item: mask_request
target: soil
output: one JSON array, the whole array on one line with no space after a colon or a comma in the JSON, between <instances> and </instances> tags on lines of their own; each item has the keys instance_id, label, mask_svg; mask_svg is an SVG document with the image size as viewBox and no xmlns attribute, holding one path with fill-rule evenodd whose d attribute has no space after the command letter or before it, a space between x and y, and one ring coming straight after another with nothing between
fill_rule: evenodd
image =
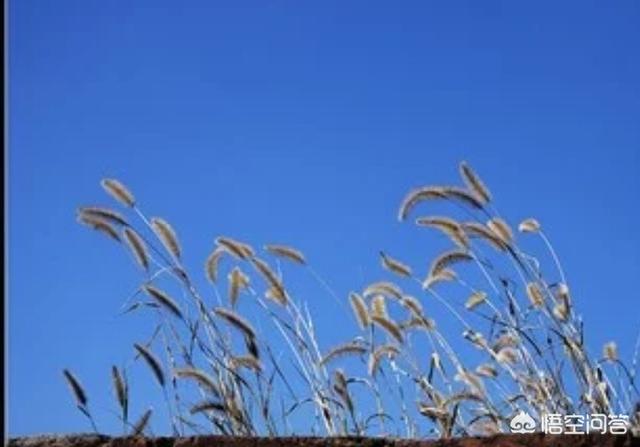
<instances>
[{"instance_id":1,"label":"soil","mask_svg":"<svg viewBox=\"0 0 640 447\"><path fill-rule=\"evenodd\" d=\"M374 438L319 438L301 437L279 438L238 438L218 436L202 436L178 438L163 437L151 438L117 438L99 435L34 436L10 439L7 445L11 447L581 447L594 446L613 447L640 446L640 439L629 436L601 435L545 435L540 433L527 435L501 435L479 438L460 438L448 440L414 440Z\"/></svg>"}]
</instances>

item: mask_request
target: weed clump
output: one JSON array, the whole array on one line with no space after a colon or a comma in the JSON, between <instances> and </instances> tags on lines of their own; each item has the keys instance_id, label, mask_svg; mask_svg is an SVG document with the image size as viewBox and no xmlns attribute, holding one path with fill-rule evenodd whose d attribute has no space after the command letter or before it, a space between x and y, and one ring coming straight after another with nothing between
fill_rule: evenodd
<instances>
[{"instance_id":1,"label":"weed clump","mask_svg":"<svg viewBox=\"0 0 640 447\"><path fill-rule=\"evenodd\" d=\"M309 426L299 426L298 432L331 435L375 435L444 437L492 434L507 431L510 419L523 411L539 419L546 414L630 414L630 427L640 429L635 376L619 358L615 342L604 345L601 360L590 355L561 263L540 223L531 217L513 226L493 208L493 195L475 171L465 161L459 166L463 185L425 186L411 190L402 202L397 216L402 222L436 202L453 204L454 215L418 215L414 222L418 229L434 229L445 236L451 246L431 259L426 276L418 277L416 268L380 250L382 268L394 279L378 281L347 295L355 320L353 337L344 343L321 349L312 316L287 282L280 261L320 281L302 252L288 245L266 244L261 251L231 237L219 236L203 267L208 286L202 294L195 279L182 264L182 250L177 233L167 220L146 217L130 190L116 179L103 179L102 186L138 223L130 223L121 212L97 206L79 208L77 220L119 242L123 241L146 276L140 289L151 301L135 301L126 311L152 311L158 320L151 338L134 344L134 359L145 362L163 391L175 434L209 432L226 435L291 435L291 421L302 414ZM147 409L134 424L128 421L130 393L126 370L112 367L112 382L125 432L137 436L149 430L152 411ZM443 333L432 316L424 312L437 302L461 328L460 333ZM63 371L80 410L93 422L86 393L72 372ZM543 269L539 257L521 248L520 237L538 238L555 270ZM160 281L181 292L170 295ZM276 350L290 352L286 363ZM153 351L167 353L162 361Z\"/></svg>"}]
</instances>

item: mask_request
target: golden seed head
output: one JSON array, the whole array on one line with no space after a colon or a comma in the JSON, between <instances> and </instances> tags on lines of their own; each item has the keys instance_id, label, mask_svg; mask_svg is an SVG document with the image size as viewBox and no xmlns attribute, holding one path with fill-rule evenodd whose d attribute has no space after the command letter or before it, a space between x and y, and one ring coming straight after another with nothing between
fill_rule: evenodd
<instances>
[{"instance_id":1,"label":"golden seed head","mask_svg":"<svg viewBox=\"0 0 640 447\"><path fill-rule=\"evenodd\" d=\"M226 249L221 246L217 246L208 257L205 263L205 272L206 276L211 283L215 284L217 280L218 270L220 260L223 254L226 253Z\"/></svg>"},{"instance_id":2,"label":"golden seed head","mask_svg":"<svg viewBox=\"0 0 640 447\"><path fill-rule=\"evenodd\" d=\"M381 316L373 315L371 318L373 322L379 326L400 343L403 343L403 336L401 330L395 322L390 319Z\"/></svg>"},{"instance_id":3,"label":"golden seed head","mask_svg":"<svg viewBox=\"0 0 640 447\"><path fill-rule=\"evenodd\" d=\"M361 355L366 353L367 349L363 346L361 342L355 340L350 342L343 344L337 346L332 349L321 359L320 364L322 365L326 364L332 360L346 355Z\"/></svg>"},{"instance_id":4,"label":"golden seed head","mask_svg":"<svg viewBox=\"0 0 640 447\"><path fill-rule=\"evenodd\" d=\"M446 235L459 247L469 249L469 241L467 236L459 223L451 218L439 216L430 216L428 217L421 217L416 220L416 225L424 227L433 228L441 231Z\"/></svg>"},{"instance_id":5,"label":"golden seed head","mask_svg":"<svg viewBox=\"0 0 640 447\"><path fill-rule=\"evenodd\" d=\"M496 355L496 359L499 363L508 364L514 364L518 362L519 358L518 351L510 347L503 347Z\"/></svg>"},{"instance_id":6,"label":"golden seed head","mask_svg":"<svg viewBox=\"0 0 640 447\"><path fill-rule=\"evenodd\" d=\"M473 257L465 250L458 249L454 249L443 253L434 260L431 265L428 277L434 277L438 275L441 271L455 264L462 262L467 262L473 260Z\"/></svg>"},{"instance_id":7,"label":"golden seed head","mask_svg":"<svg viewBox=\"0 0 640 447\"><path fill-rule=\"evenodd\" d=\"M518 228L520 232L523 232L536 233L540 231L541 227L539 223L536 219L532 218L529 218L524 220L519 224Z\"/></svg>"},{"instance_id":8,"label":"golden seed head","mask_svg":"<svg viewBox=\"0 0 640 447\"><path fill-rule=\"evenodd\" d=\"M127 411L128 399L128 389L127 384L125 380L117 367L114 365L112 368L112 382L116 398L122 410L125 412Z\"/></svg>"},{"instance_id":9,"label":"golden seed head","mask_svg":"<svg viewBox=\"0 0 640 447\"><path fill-rule=\"evenodd\" d=\"M246 260L252 258L255 254L253 248L249 245L243 242L226 237L218 237L215 241L218 246L222 246L230 253L234 256L239 259Z\"/></svg>"},{"instance_id":10,"label":"golden seed head","mask_svg":"<svg viewBox=\"0 0 640 447\"><path fill-rule=\"evenodd\" d=\"M182 313L178 305L168 294L163 291L152 285L145 285L143 288L146 293L155 300L162 306L177 317L179 318L183 318Z\"/></svg>"},{"instance_id":11,"label":"golden seed head","mask_svg":"<svg viewBox=\"0 0 640 447\"><path fill-rule=\"evenodd\" d=\"M368 310L366 304L361 296L353 292L352 292L349 297L352 309L360 327L363 330L367 328L370 324L370 318Z\"/></svg>"},{"instance_id":12,"label":"golden seed head","mask_svg":"<svg viewBox=\"0 0 640 447\"><path fill-rule=\"evenodd\" d=\"M491 193L474 170L464 161L460 165L460 173L463 180L466 184L468 188L472 191L477 198L483 205L491 201Z\"/></svg>"},{"instance_id":13,"label":"golden seed head","mask_svg":"<svg viewBox=\"0 0 640 447\"><path fill-rule=\"evenodd\" d=\"M248 338L255 339L257 334L249 322L233 311L222 307L214 307L214 312L217 316L221 318L244 334Z\"/></svg>"},{"instance_id":14,"label":"golden seed head","mask_svg":"<svg viewBox=\"0 0 640 447\"><path fill-rule=\"evenodd\" d=\"M236 266L228 275L229 291L229 299L233 308L235 306L239 296L241 290L245 289L249 285L250 281L248 276L241 271L239 267Z\"/></svg>"},{"instance_id":15,"label":"golden seed head","mask_svg":"<svg viewBox=\"0 0 640 447\"><path fill-rule=\"evenodd\" d=\"M415 206L419 203L426 200L441 199L445 198L442 187L434 186L427 186L414 189L406 195L401 204L398 214L398 220L401 221L405 220L408 215Z\"/></svg>"},{"instance_id":16,"label":"golden seed head","mask_svg":"<svg viewBox=\"0 0 640 447\"><path fill-rule=\"evenodd\" d=\"M77 218L78 222L102 233L119 242L122 241L118 233L118 232L112 224L108 221L98 217L90 215L83 214L79 214Z\"/></svg>"},{"instance_id":17,"label":"golden seed head","mask_svg":"<svg viewBox=\"0 0 640 447\"><path fill-rule=\"evenodd\" d=\"M180 258L181 254L181 248L176 233L170 224L162 218L155 217L151 219L151 227L166 249L176 258Z\"/></svg>"},{"instance_id":18,"label":"golden seed head","mask_svg":"<svg viewBox=\"0 0 640 447\"><path fill-rule=\"evenodd\" d=\"M67 369L63 369L63 374L79 407L86 407L88 400L87 395L84 389L77 378L72 372Z\"/></svg>"},{"instance_id":19,"label":"golden seed head","mask_svg":"<svg viewBox=\"0 0 640 447\"><path fill-rule=\"evenodd\" d=\"M410 277L412 274L411 268L405 264L387 255L383 252L380 252L381 258L381 262L383 267L391 272L404 277Z\"/></svg>"},{"instance_id":20,"label":"golden seed head","mask_svg":"<svg viewBox=\"0 0 640 447\"><path fill-rule=\"evenodd\" d=\"M268 290L266 296L284 306L287 304L287 297L286 292L281 280L266 262L258 258L252 257L251 262L256 270L261 274L268 286Z\"/></svg>"},{"instance_id":21,"label":"golden seed head","mask_svg":"<svg viewBox=\"0 0 640 447\"><path fill-rule=\"evenodd\" d=\"M108 208L101 207L95 206L85 206L79 208L77 212L81 220L87 218L100 219L108 222L112 224L117 225L128 226L126 219L119 213L115 211Z\"/></svg>"},{"instance_id":22,"label":"golden seed head","mask_svg":"<svg viewBox=\"0 0 640 447\"><path fill-rule=\"evenodd\" d=\"M389 316L387 310L385 297L382 295L377 295L372 298L371 303L371 316L375 316L385 318Z\"/></svg>"},{"instance_id":23,"label":"golden seed head","mask_svg":"<svg viewBox=\"0 0 640 447\"><path fill-rule=\"evenodd\" d=\"M159 384L163 387L165 386L165 376L160 362L158 359L147 347L137 343L135 343L134 346L139 356L143 358L153 373L155 377Z\"/></svg>"},{"instance_id":24,"label":"golden seed head","mask_svg":"<svg viewBox=\"0 0 640 447\"><path fill-rule=\"evenodd\" d=\"M476 369L476 374L480 375L480 376L489 378L493 378L497 377L498 373L496 368L493 365L489 364L481 364L483 365L479 365Z\"/></svg>"},{"instance_id":25,"label":"golden seed head","mask_svg":"<svg viewBox=\"0 0 640 447\"><path fill-rule=\"evenodd\" d=\"M148 270L149 266L149 257L146 245L140 235L132 229L127 227L123 232L124 238L128 245L137 262L144 270Z\"/></svg>"},{"instance_id":26,"label":"golden seed head","mask_svg":"<svg viewBox=\"0 0 640 447\"><path fill-rule=\"evenodd\" d=\"M466 309L471 310L472 310L478 306L486 301L487 295L486 293L481 291L477 291L472 294L468 299L465 305Z\"/></svg>"},{"instance_id":27,"label":"golden seed head","mask_svg":"<svg viewBox=\"0 0 640 447\"><path fill-rule=\"evenodd\" d=\"M422 286L425 290L430 288L437 284L442 282L453 281L457 276L453 270L444 268L440 271L434 276L428 276L423 282Z\"/></svg>"},{"instance_id":28,"label":"golden seed head","mask_svg":"<svg viewBox=\"0 0 640 447\"><path fill-rule=\"evenodd\" d=\"M611 341L611 342L606 343L603 348L603 356L606 360L610 361L614 361L618 360L618 354L617 345L615 342Z\"/></svg>"},{"instance_id":29,"label":"golden seed head","mask_svg":"<svg viewBox=\"0 0 640 447\"><path fill-rule=\"evenodd\" d=\"M174 370L174 374L179 378L184 379L188 379L196 381L198 384L207 389L216 395L220 394L218 387L214 379L210 375L203 371L199 369L191 367L184 368L179 368Z\"/></svg>"},{"instance_id":30,"label":"golden seed head","mask_svg":"<svg viewBox=\"0 0 640 447\"><path fill-rule=\"evenodd\" d=\"M101 181L101 185L109 195L122 204L126 206L131 207L135 206L135 199L132 193L119 181L115 179L106 178Z\"/></svg>"},{"instance_id":31,"label":"golden seed head","mask_svg":"<svg viewBox=\"0 0 640 447\"><path fill-rule=\"evenodd\" d=\"M560 302L555 305L553 309L553 313L556 318L560 321L562 322L566 322L569 318L569 308L567 304L563 302Z\"/></svg>"},{"instance_id":32,"label":"golden seed head","mask_svg":"<svg viewBox=\"0 0 640 447\"><path fill-rule=\"evenodd\" d=\"M499 218L492 218L487 222L487 226L497 237L501 239L503 243L508 244L512 243L513 237L513 233L509 225L503 219Z\"/></svg>"},{"instance_id":33,"label":"golden seed head","mask_svg":"<svg viewBox=\"0 0 640 447\"><path fill-rule=\"evenodd\" d=\"M527 289L526 287L527 294L531 303L535 308L541 308L544 304L544 297L539 287L536 283L531 282L527 284Z\"/></svg>"},{"instance_id":34,"label":"golden seed head","mask_svg":"<svg viewBox=\"0 0 640 447\"><path fill-rule=\"evenodd\" d=\"M469 237L482 239L487 242L491 245L496 249L500 251L506 251L507 247L508 247L501 237L500 237L492 230L486 226L480 223L476 222L464 222L462 226L464 230Z\"/></svg>"},{"instance_id":35,"label":"golden seed head","mask_svg":"<svg viewBox=\"0 0 640 447\"><path fill-rule=\"evenodd\" d=\"M423 317L423 309L420 301L413 297L405 294L400 302L400 304L406 308L416 317Z\"/></svg>"},{"instance_id":36,"label":"golden seed head","mask_svg":"<svg viewBox=\"0 0 640 447\"><path fill-rule=\"evenodd\" d=\"M272 254L289 260L293 262L298 264L305 265L306 261L304 255L298 250L288 246L283 245L269 244L264 246L265 250Z\"/></svg>"},{"instance_id":37,"label":"golden seed head","mask_svg":"<svg viewBox=\"0 0 640 447\"><path fill-rule=\"evenodd\" d=\"M373 353L370 356L368 366L368 372L370 376L374 377L379 369L380 363L383 358L392 358L398 355L400 351L398 347L392 344L383 344L375 349Z\"/></svg>"},{"instance_id":38,"label":"golden seed head","mask_svg":"<svg viewBox=\"0 0 640 447\"><path fill-rule=\"evenodd\" d=\"M380 281L370 284L363 292L363 296L368 297L379 294L384 295L384 296L401 300L403 295L402 290L398 286L391 282L384 281Z\"/></svg>"},{"instance_id":39,"label":"golden seed head","mask_svg":"<svg viewBox=\"0 0 640 447\"><path fill-rule=\"evenodd\" d=\"M567 308L570 304L571 300L569 288L566 284L562 283L559 283L556 290L556 297L558 301L564 304Z\"/></svg>"}]
</instances>

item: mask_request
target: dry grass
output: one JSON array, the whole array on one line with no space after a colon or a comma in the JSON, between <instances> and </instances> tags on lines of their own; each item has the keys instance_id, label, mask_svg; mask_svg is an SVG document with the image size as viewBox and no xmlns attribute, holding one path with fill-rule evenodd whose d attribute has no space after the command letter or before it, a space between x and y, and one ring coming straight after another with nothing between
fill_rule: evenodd
<instances>
[{"instance_id":1,"label":"dry grass","mask_svg":"<svg viewBox=\"0 0 640 447\"><path fill-rule=\"evenodd\" d=\"M136 219L132 225L122 213L103 207L84 207L78 211L79 222L125 244L145 273L141 288L153 301L136 303L128 309L149 310L157 321L152 338L146 343L135 343L135 359L142 359L162 389L174 432L181 434L207 431L226 435L291 434L293 419L301 433L450 437L456 435L483 435L507 430L509 419L522 410L538 418L543 414L630 414L630 423L637 431L640 421L635 406L640 397L633 372L620 358L614 341L602 347L602 358L594 358L583 342L585 335L564 271L549 239L536 219L530 217L516 226L521 234L515 235L508 220L494 211L490 190L468 163L459 166L463 185L427 186L412 189L403 200L397 217L404 222L420 208L429 209L433 202L451 202L459 213L449 216L420 216L414 221L418 227L436 229L447 237L452 247L432 258L426 279L416 277L414 267L380 251L382 273L391 276L346 295L354 315L353 336L343 343L321 348L312 316L286 280L282 268L289 274L308 274L326 288L301 251L288 245L270 244L257 251L248 243L222 236L215 239L215 247L204 263L208 287L203 294L181 261L182 249L176 232L166 219L146 218L130 190L117 180L105 179L101 186ZM150 430L151 410L145 411L133 425L127 420L130 395L127 371L135 362L122 369L112 367L112 384L124 431L136 435ZM86 392L72 372L63 371L79 409L93 423ZM442 333L430 311L437 305L461 331ZM541 255L524 251L519 242L526 237L539 244ZM539 259L553 259L553 265L543 267ZM180 288L175 300L167 291ZM162 361L152 351L166 353ZM158 286L161 280L173 289Z\"/></svg>"}]
</instances>

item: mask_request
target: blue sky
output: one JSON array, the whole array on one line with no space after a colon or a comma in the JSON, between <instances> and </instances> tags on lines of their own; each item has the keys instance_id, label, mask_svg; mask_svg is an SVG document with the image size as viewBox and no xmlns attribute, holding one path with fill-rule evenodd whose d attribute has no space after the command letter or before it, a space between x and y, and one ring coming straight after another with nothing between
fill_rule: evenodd
<instances>
[{"instance_id":1,"label":"blue sky","mask_svg":"<svg viewBox=\"0 0 640 447\"><path fill-rule=\"evenodd\" d=\"M412 186L457 181L457 163L466 158L490 185L501 213L515 223L533 214L542 222L562 258L575 299L585 319L589 341L596 351L605 340L617 339L623 357L630 358L639 328L637 282L640 272L638 221L640 150L640 7L637 2L400 2L288 2L44 1L9 2L9 364L9 432L15 434L85 430L86 424L71 403L59 370L68 365L82 378L105 430L118 431L108 390L110 365L130 356L131 344L150 333L137 319L115 316L124 298L141 280L125 253L109 241L75 224L75 208L83 204L110 204L97 183L107 175L128 183L149 214L166 217L180 233L186 263L197 276L217 234L226 234L255 243L284 242L298 246L341 298L380 276L378 250L383 249L425 270L439 242L394 219L399 201ZM333 339L348 333L326 294L310 288L306 292L320 329Z\"/></svg>"}]
</instances>

